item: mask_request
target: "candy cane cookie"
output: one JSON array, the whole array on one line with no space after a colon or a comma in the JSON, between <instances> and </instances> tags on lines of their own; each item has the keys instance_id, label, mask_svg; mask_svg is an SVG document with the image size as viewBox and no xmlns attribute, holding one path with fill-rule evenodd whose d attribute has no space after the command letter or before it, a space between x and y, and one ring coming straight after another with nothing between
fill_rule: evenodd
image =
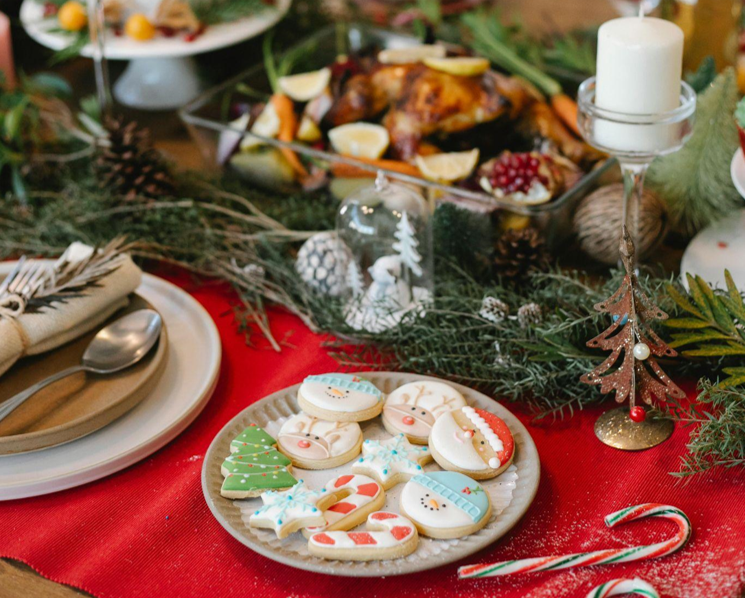
<instances>
[{"instance_id":1,"label":"candy cane cookie","mask_svg":"<svg viewBox=\"0 0 745 598\"><path fill-rule=\"evenodd\" d=\"M654 587L646 581L638 578L632 579L616 579L602 584L596 587L587 594L586 598L607 598L611 596L634 594L647 598L659 598L659 595Z\"/></svg>"},{"instance_id":2,"label":"candy cane cookie","mask_svg":"<svg viewBox=\"0 0 745 598\"><path fill-rule=\"evenodd\" d=\"M446 412L435 421L429 440L429 447L436 462L444 469L461 473L478 480L493 478L503 472L513 460L515 443L512 434L503 420L486 410L466 406L459 409Z\"/></svg>"},{"instance_id":3,"label":"candy cane cookie","mask_svg":"<svg viewBox=\"0 0 745 598\"><path fill-rule=\"evenodd\" d=\"M620 563L661 557L671 554L684 546L688 541L692 533L691 525L687 516L680 510L671 506L653 503L648 503L627 508L606 516L605 524L611 528L624 523L650 517L660 517L672 520L679 526L675 536L668 540L650 545L602 550L559 556L540 557L461 567L457 573L461 579L555 570L585 566Z\"/></svg>"},{"instance_id":4,"label":"candy cane cookie","mask_svg":"<svg viewBox=\"0 0 745 598\"><path fill-rule=\"evenodd\" d=\"M363 437L359 424L355 422L329 422L301 412L293 416L282 425L277 438L279 450L292 460L293 466L305 469L326 469L336 467L352 460L360 453Z\"/></svg>"},{"instance_id":5,"label":"candy cane cookie","mask_svg":"<svg viewBox=\"0 0 745 598\"><path fill-rule=\"evenodd\" d=\"M369 514L382 508L385 502L385 492L380 484L368 476L351 474L344 474L328 482L326 489L327 493L336 498L336 502L327 507L323 514L326 520L323 525L303 529L302 533L307 537L322 531L349 530L363 523Z\"/></svg>"},{"instance_id":6,"label":"candy cane cookie","mask_svg":"<svg viewBox=\"0 0 745 598\"><path fill-rule=\"evenodd\" d=\"M448 411L466 406L466 402L462 394L448 384L432 381L421 381L406 384L395 390L387 396L383 411L382 420L387 431L393 435L404 433L409 441L416 444L427 444L432 427L437 418Z\"/></svg>"},{"instance_id":7,"label":"candy cane cookie","mask_svg":"<svg viewBox=\"0 0 745 598\"><path fill-rule=\"evenodd\" d=\"M308 541L309 552L313 555L328 559L363 561L392 559L402 557L412 553L417 548L419 537L416 528L411 521L395 513L380 511L368 515L366 532L332 531L322 532L311 535Z\"/></svg>"}]
</instances>

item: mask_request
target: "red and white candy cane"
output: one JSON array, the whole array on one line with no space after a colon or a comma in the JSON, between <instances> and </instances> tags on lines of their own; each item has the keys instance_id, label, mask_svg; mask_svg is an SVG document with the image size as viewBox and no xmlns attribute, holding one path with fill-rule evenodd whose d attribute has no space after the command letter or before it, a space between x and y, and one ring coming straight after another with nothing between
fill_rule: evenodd
<instances>
[{"instance_id":1,"label":"red and white candy cane","mask_svg":"<svg viewBox=\"0 0 745 598\"><path fill-rule=\"evenodd\" d=\"M313 534L308 540L311 553L320 554L328 558L341 558L354 560L354 552L358 550L362 552L378 551L382 553L404 545L413 545L412 549L405 552L407 554L413 551L416 547L418 535L415 527L408 519L396 513L378 511L368 515L367 526L370 531L359 532L339 531L327 531ZM381 553L380 558L386 558Z\"/></svg>"},{"instance_id":2,"label":"red and white candy cane","mask_svg":"<svg viewBox=\"0 0 745 598\"><path fill-rule=\"evenodd\" d=\"M349 495L328 507L324 512L326 523L320 526L306 528L303 532L307 536L329 529L350 529L353 525L344 525L345 520L360 510L366 508L370 511L383 506L385 492L377 482L367 476L356 474L344 474L327 483L326 489L329 494L337 494L346 490L351 491Z\"/></svg>"},{"instance_id":3,"label":"red and white candy cane","mask_svg":"<svg viewBox=\"0 0 745 598\"><path fill-rule=\"evenodd\" d=\"M606 598L619 595L634 594L647 598L659 598L659 595L654 587L646 581L638 578L632 579L617 579L609 581L598 586L592 590L587 594L586 598Z\"/></svg>"},{"instance_id":4,"label":"red and white candy cane","mask_svg":"<svg viewBox=\"0 0 745 598\"><path fill-rule=\"evenodd\" d=\"M458 572L459 578L463 579L555 570L585 566L620 563L655 558L671 554L685 545L691 536L692 530L689 519L680 509L666 505L650 503L630 507L605 516L605 524L609 527L648 517L660 517L672 520L678 524L678 531L674 538L655 544L625 548L602 550L559 556L541 557L461 567Z\"/></svg>"}]
</instances>

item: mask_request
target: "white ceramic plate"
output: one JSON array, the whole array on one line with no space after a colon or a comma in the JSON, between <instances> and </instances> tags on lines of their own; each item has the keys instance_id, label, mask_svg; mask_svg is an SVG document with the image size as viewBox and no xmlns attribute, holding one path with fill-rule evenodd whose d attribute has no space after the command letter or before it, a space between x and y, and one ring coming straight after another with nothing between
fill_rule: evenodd
<instances>
[{"instance_id":1,"label":"white ceramic plate","mask_svg":"<svg viewBox=\"0 0 745 598\"><path fill-rule=\"evenodd\" d=\"M0 501L47 494L77 486L99 479L125 468L145 458L175 438L196 418L212 395L218 378L221 356L221 344L218 332L210 316L196 300L175 285L154 276L145 274L137 293L153 305L162 316L168 331L170 343L166 368L151 395L125 415L101 430L73 442L33 453L0 457ZM14 263L2 263L0 267L0 275L9 273Z\"/></svg>"},{"instance_id":2,"label":"white ceramic plate","mask_svg":"<svg viewBox=\"0 0 745 598\"><path fill-rule=\"evenodd\" d=\"M469 388L447 382L459 390L471 405L489 410L504 420L515 437L516 453L511 467L497 478L481 482L492 498L493 514L488 524L478 532L464 538L452 540L437 540L422 538L416 551L407 557L386 561L355 562L323 559L311 556L307 550L307 543L298 532L283 540L278 540L271 531L246 527L241 516L254 510L261 500L232 501L219 495L223 479L219 466L229 453L229 442L252 422L275 434L281 422L299 409L296 397L299 384L279 391L253 404L233 418L214 439L205 456L202 474L202 484L205 498L213 514L223 527L239 541L253 550L273 560L298 568L332 575L369 577L404 574L430 569L458 561L495 542L512 528L525 513L535 497L540 477L540 463L536 447L526 428L507 409L488 397ZM370 372L361 374L387 393L408 382L433 378L404 373L384 372ZM294 467L294 472L316 489L325 481L352 470L350 463L331 470L311 472ZM364 438L390 437L377 419L362 424ZM386 491L386 510L398 511L398 500L403 484ZM432 464L425 470L439 470L438 465Z\"/></svg>"},{"instance_id":3,"label":"white ceramic plate","mask_svg":"<svg viewBox=\"0 0 745 598\"><path fill-rule=\"evenodd\" d=\"M254 16L228 23L224 23L208 27L204 33L192 42L187 42L177 36L171 38L159 37L146 42L139 42L124 35L118 37L108 34L106 42L106 57L115 60L143 58L190 56L230 46L254 37L269 29L281 19L290 7L292 0L277 0L276 6ZM54 50L61 50L71 43L71 36L49 31L58 24L55 19L45 19L43 15L43 4L34 0L24 0L20 12L20 19L28 34L37 42ZM92 57L92 46L87 44L81 52L84 56Z\"/></svg>"}]
</instances>

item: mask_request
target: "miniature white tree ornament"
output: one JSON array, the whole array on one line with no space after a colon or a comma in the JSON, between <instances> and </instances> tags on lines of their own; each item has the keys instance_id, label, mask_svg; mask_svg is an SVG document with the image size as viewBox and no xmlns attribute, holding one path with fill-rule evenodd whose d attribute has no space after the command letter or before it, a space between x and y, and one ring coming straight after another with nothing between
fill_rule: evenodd
<instances>
[{"instance_id":1,"label":"miniature white tree ornament","mask_svg":"<svg viewBox=\"0 0 745 598\"><path fill-rule=\"evenodd\" d=\"M402 262L415 276L420 277L423 273L420 263L422 258L417 249L419 242L415 236L415 231L410 222L406 211L403 211L401 218L397 226L394 235L398 241L393 243L392 248L398 252Z\"/></svg>"},{"instance_id":2,"label":"miniature white tree ornament","mask_svg":"<svg viewBox=\"0 0 745 598\"><path fill-rule=\"evenodd\" d=\"M347 289L351 291L353 297L359 297L364 292L364 280L356 262L353 258L348 265L345 280Z\"/></svg>"}]
</instances>

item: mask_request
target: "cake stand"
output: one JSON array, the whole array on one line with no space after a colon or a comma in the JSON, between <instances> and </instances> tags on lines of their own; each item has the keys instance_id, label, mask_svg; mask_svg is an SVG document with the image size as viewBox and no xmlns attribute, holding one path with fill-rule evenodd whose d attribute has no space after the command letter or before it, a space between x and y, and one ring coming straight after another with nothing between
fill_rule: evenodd
<instances>
[{"instance_id":1,"label":"cake stand","mask_svg":"<svg viewBox=\"0 0 745 598\"><path fill-rule=\"evenodd\" d=\"M169 38L160 37L144 42L137 41L125 36L115 36L107 31L105 55L108 60L130 60L129 65L114 86L113 93L119 103L135 108L149 110L164 110L180 108L196 97L202 89L192 56L230 46L257 36L272 27L285 15L293 0L277 0L276 5L256 15L231 22L209 26L204 33L190 43L177 36ZM28 34L37 42L56 51L63 49L70 44L71 36L53 31L57 26L56 19L44 18L44 5L36 0L24 0L20 12L20 19ZM89 43L81 51L82 56L91 57L93 49Z\"/></svg>"}]
</instances>

